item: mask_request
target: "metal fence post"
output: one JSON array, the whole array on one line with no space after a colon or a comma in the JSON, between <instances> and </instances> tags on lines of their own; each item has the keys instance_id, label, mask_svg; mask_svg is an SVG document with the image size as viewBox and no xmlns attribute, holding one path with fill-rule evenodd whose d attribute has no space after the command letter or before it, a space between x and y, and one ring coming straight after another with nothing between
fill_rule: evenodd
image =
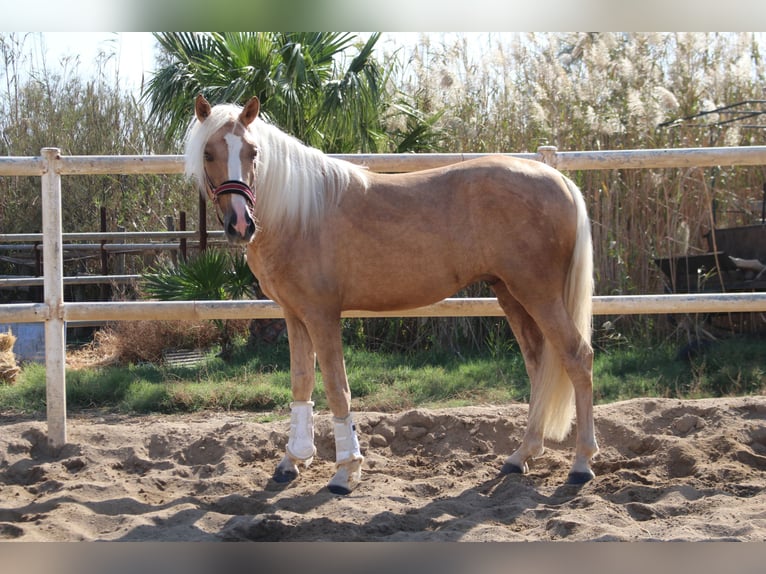
<instances>
[{"instance_id":1,"label":"metal fence post","mask_svg":"<svg viewBox=\"0 0 766 574\"><path fill-rule=\"evenodd\" d=\"M41 178L42 194L44 302L49 310L45 323L46 403L47 408L48 444L52 449L58 449L67 443L66 409L65 358L66 335L65 322L63 318L63 268L61 202L61 178L58 167L61 151L57 148L42 148L41 153L44 164L44 170Z\"/></svg>"}]
</instances>

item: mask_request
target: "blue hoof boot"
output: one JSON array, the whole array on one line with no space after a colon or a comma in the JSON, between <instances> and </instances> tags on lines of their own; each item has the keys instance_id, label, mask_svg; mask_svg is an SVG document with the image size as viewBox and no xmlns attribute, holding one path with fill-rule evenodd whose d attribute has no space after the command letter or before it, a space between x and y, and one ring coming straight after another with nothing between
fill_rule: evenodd
<instances>
[{"instance_id":1,"label":"blue hoof boot","mask_svg":"<svg viewBox=\"0 0 766 574\"><path fill-rule=\"evenodd\" d=\"M585 484L594 478L593 474L589 472L573 472L575 471L569 473L567 481L567 484L572 485L581 485Z\"/></svg>"},{"instance_id":2,"label":"blue hoof boot","mask_svg":"<svg viewBox=\"0 0 766 574\"><path fill-rule=\"evenodd\" d=\"M293 481L298 477L298 473L294 471L290 470L283 470L277 469L274 474L273 477L274 482L281 484L285 484Z\"/></svg>"},{"instance_id":3,"label":"blue hoof boot","mask_svg":"<svg viewBox=\"0 0 766 574\"><path fill-rule=\"evenodd\" d=\"M345 487L333 484L329 484L327 488L332 493L337 495L341 495L345 496L351 493L351 490Z\"/></svg>"},{"instance_id":4,"label":"blue hoof boot","mask_svg":"<svg viewBox=\"0 0 766 574\"><path fill-rule=\"evenodd\" d=\"M524 470L517 465L509 463L505 463L501 468L500 472L503 474L524 474Z\"/></svg>"}]
</instances>

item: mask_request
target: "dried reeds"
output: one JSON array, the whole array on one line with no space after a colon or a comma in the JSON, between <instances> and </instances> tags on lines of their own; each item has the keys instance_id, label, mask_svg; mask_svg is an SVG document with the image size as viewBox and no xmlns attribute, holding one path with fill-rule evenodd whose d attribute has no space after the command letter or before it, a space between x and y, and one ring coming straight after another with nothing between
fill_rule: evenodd
<instances>
[{"instance_id":1,"label":"dried reeds","mask_svg":"<svg viewBox=\"0 0 766 574\"><path fill-rule=\"evenodd\" d=\"M67 362L70 367L118 364L143 363L161 363L165 352L170 349L208 349L219 342L221 333L211 321L181 321L160 320L156 321L122 321L111 324L97 332L92 343L69 356ZM230 321L228 327L239 333L246 333L248 321Z\"/></svg>"},{"instance_id":2,"label":"dried reeds","mask_svg":"<svg viewBox=\"0 0 766 574\"><path fill-rule=\"evenodd\" d=\"M9 384L14 383L20 370L16 362L13 350L16 341L16 337L10 331L6 333L0 333L0 383Z\"/></svg>"},{"instance_id":3,"label":"dried reeds","mask_svg":"<svg viewBox=\"0 0 766 574\"><path fill-rule=\"evenodd\" d=\"M664 122L740 101L763 99L766 61L762 56L766 35L739 33L623 33L537 34L520 35L481 35L466 42L464 38L425 42L402 56L400 88L428 104L436 102L446 110L440 121L449 138L444 141L444 152L534 152L541 145L556 145L560 151L619 149L670 148L766 144L766 129L743 129L736 123L708 127L685 124L664 128L658 127ZM665 279L653 259L708 251L704 236L713 225L714 208L718 227L741 224L753 216L736 208L759 196L766 173L762 167L650 169L568 172L584 192L593 224L597 295L663 293ZM642 332L651 319L639 316L625 319Z\"/></svg>"}]
</instances>

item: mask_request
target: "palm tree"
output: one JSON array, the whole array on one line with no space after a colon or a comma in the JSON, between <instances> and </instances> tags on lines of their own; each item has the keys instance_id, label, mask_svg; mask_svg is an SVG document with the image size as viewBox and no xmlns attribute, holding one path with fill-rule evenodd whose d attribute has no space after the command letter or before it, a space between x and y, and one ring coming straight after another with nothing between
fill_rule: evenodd
<instances>
[{"instance_id":1,"label":"palm tree","mask_svg":"<svg viewBox=\"0 0 766 574\"><path fill-rule=\"evenodd\" d=\"M425 117L400 102L389 105L394 96L385 90L389 74L372 56L380 34L375 32L366 41L351 33L329 32L252 32L201 33L169 32L154 35L163 51L165 63L148 83L144 95L150 104L150 116L167 125L169 138L175 139L181 135L189 120L194 97L202 92L211 103L233 102L242 104L254 94L261 100L262 114L269 120L306 143L329 153L374 152L400 149L410 141L418 142L420 151L424 141L436 141L423 135L434 131L434 118ZM386 134L384 115L392 109L407 116L407 125L419 135L413 138L411 132Z\"/></svg>"}]
</instances>

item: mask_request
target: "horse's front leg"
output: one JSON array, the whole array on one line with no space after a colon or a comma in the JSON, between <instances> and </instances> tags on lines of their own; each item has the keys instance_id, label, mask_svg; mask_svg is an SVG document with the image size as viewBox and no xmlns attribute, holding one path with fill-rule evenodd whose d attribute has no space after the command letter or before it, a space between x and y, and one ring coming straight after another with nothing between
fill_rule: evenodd
<instances>
[{"instance_id":1,"label":"horse's front leg","mask_svg":"<svg viewBox=\"0 0 766 574\"><path fill-rule=\"evenodd\" d=\"M329 406L333 414L334 434L336 450L336 472L328 484L328 489L335 494L347 495L361 482L361 469L364 458L361 454L358 438L350 409L351 405L351 396L344 362L340 326L340 316L318 321L309 325L323 377L323 383Z\"/></svg>"},{"instance_id":2,"label":"horse's front leg","mask_svg":"<svg viewBox=\"0 0 766 574\"><path fill-rule=\"evenodd\" d=\"M299 466L309 467L316 452L314 442L313 403L311 398L315 382L315 356L311 340L304 324L293 316L286 315L290 353L290 369L292 394L290 431L285 455L275 471L273 478L278 484L293 481L300 473Z\"/></svg>"}]
</instances>

